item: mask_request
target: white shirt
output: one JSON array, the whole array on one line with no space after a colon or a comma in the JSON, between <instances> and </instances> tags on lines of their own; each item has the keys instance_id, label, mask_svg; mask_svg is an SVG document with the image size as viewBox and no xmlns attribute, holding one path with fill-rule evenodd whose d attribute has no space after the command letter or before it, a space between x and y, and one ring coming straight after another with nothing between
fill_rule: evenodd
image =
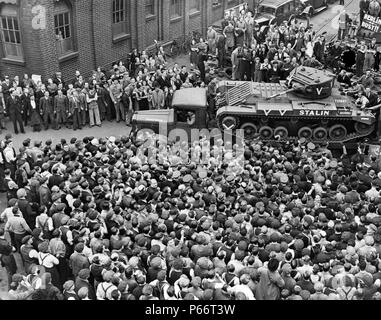
<instances>
[{"instance_id":1,"label":"white shirt","mask_svg":"<svg viewBox=\"0 0 381 320\"><path fill-rule=\"evenodd\" d=\"M244 293L248 300L256 300L252 291L247 285L237 285L231 288L228 288L228 292L232 292L236 294L239 292Z\"/></svg>"},{"instance_id":2,"label":"white shirt","mask_svg":"<svg viewBox=\"0 0 381 320\"><path fill-rule=\"evenodd\" d=\"M16 159L15 155L14 154L14 150L13 148L8 146L4 150L4 157L7 162L15 161Z\"/></svg>"},{"instance_id":3,"label":"white shirt","mask_svg":"<svg viewBox=\"0 0 381 320\"><path fill-rule=\"evenodd\" d=\"M39 252L38 255L39 264L47 268L51 268L55 265L57 265L59 264L59 260L51 254L49 253L45 253Z\"/></svg>"}]
</instances>

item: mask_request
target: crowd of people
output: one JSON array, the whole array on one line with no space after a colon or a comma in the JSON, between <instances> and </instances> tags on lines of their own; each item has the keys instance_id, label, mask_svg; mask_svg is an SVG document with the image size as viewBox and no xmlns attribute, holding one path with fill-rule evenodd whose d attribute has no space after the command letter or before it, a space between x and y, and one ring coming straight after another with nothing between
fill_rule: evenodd
<instances>
[{"instance_id":1,"label":"crowd of people","mask_svg":"<svg viewBox=\"0 0 381 320\"><path fill-rule=\"evenodd\" d=\"M0 130L4 130L7 116L11 120L15 134L24 133L27 125L35 131L52 128L57 130L64 126L79 130L87 126L101 126L104 120L118 122L122 121L129 125L134 111L142 110L170 108L175 90L198 86L207 88L211 112L208 114L214 114L214 99L216 95L216 84L211 80L227 78L259 82L278 82L286 79L292 70L301 65L319 68L329 65L338 71L342 68L350 72L355 65L355 76L360 77L369 69L379 70L380 52L375 40L367 44L364 40L351 44L349 40L354 36L349 32L342 32L343 41L338 41L327 51L327 43L324 35L316 35L312 27L296 19L285 22L279 25L261 26L256 24L253 12L247 7L235 15L226 15L221 28L209 26L205 38L194 37L189 51L191 68L184 65L168 64L168 52L156 41L153 50L139 51L135 48L125 60L116 62L110 71L101 67L91 72L87 69L84 76L79 70L73 76L73 80L64 80L60 71L45 81L32 79L27 75L10 77L5 75L0 87ZM343 11L344 16L348 15Z\"/></svg>"},{"instance_id":2,"label":"crowd of people","mask_svg":"<svg viewBox=\"0 0 381 320\"><path fill-rule=\"evenodd\" d=\"M365 300L381 298L381 232L380 203L381 173L380 158L374 155L367 157L362 147L351 157L345 150L335 158L325 144L315 145L304 140L278 143L265 143L255 139L241 147L218 140L212 147L205 139L201 146L211 151L201 162L192 156L188 162L182 161L182 141L158 147L158 161L149 161L140 141L132 137L123 136L119 138L98 139L89 136L81 140L75 138L52 145L51 140L46 142L25 140L16 157L15 165L5 167L5 183L8 205L0 215L4 225L0 229L0 245L1 263L9 277L7 299L130 300L328 300ZM12 138L9 133L4 141L6 153L16 153L12 145ZM201 145L195 142L189 152L200 154ZM17 268L15 256L21 257L22 268Z\"/></svg>"},{"instance_id":3,"label":"crowd of people","mask_svg":"<svg viewBox=\"0 0 381 320\"><path fill-rule=\"evenodd\" d=\"M7 133L0 144L0 190L6 193L7 207L0 215L0 261L7 277L8 291L2 298L16 300L381 300L381 157L366 152L360 145L357 153L349 155L345 147L340 154L332 154L327 143L316 145L303 139L285 142L245 141L243 146L220 140L212 143L205 138L190 145L183 141L173 141L165 145L156 143L148 147L134 135L99 139L92 137L63 139L55 145L50 141L24 140L22 148L15 150L11 133ZM214 97L213 70L207 72L207 60L216 55L220 68L224 67L231 52L234 80L278 81L287 75L289 64L317 66L320 60L322 36L313 44L311 30L294 24L271 27L263 33L252 21L252 13L246 8L238 17L225 19L222 35L209 28L206 40L194 41L190 55L193 71L181 66L168 67L164 49L158 45L154 55L134 50L126 63L120 62L109 72L99 69L87 80L78 71L74 81L65 83L59 72L45 84L34 83L26 74L22 80L5 78L0 90L1 122L9 114L14 124L15 133L24 132L24 125L31 125L35 129L65 126L81 129L87 124L101 126L104 119L130 124L132 112L138 110L171 108L171 97L175 90L196 86L207 86L210 96ZM345 71L340 73L342 84L347 82ZM263 70L263 64L271 65Z\"/></svg>"}]
</instances>

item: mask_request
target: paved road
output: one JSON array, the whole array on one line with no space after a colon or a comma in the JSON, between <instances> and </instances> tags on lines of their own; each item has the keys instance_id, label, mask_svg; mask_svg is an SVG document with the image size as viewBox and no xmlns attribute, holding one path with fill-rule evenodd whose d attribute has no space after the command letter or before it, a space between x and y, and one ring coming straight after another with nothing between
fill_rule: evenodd
<instances>
[{"instance_id":1,"label":"paved road","mask_svg":"<svg viewBox=\"0 0 381 320\"><path fill-rule=\"evenodd\" d=\"M339 16L344 6L338 5L338 1L333 4L330 4L328 9L318 14L310 20L318 34L325 32L327 33L327 38L334 37L332 36L337 35L338 29L338 22ZM346 0L344 8L351 18L352 12L357 14L359 9L358 0Z\"/></svg>"}]
</instances>

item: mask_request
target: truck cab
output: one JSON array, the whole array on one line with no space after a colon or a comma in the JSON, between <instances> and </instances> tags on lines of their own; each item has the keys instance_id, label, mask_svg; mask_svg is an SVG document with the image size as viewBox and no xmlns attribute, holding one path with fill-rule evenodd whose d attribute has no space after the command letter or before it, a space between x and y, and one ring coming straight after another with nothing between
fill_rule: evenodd
<instances>
[{"instance_id":1,"label":"truck cab","mask_svg":"<svg viewBox=\"0 0 381 320\"><path fill-rule=\"evenodd\" d=\"M158 134L165 134L167 137L171 131L175 129L181 129L185 131L190 138L192 129L207 129L207 109L208 105L207 100L207 92L205 88L188 88L175 91L172 103L172 109L157 110L139 111L135 112L132 119L132 130L138 130L149 129ZM192 116L194 120L192 124L188 121L190 116ZM166 128L166 132L162 132L162 128Z\"/></svg>"}]
</instances>

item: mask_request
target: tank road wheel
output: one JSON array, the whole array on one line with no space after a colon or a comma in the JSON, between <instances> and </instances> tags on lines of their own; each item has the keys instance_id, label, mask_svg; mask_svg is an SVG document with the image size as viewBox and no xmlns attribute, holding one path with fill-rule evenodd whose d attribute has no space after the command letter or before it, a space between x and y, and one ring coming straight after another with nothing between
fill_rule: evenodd
<instances>
[{"instance_id":1,"label":"tank road wheel","mask_svg":"<svg viewBox=\"0 0 381 320\"><path fill-rule=\"evenodd\" d=\"M328 133L326 129L322 127L319 127L314 130L313 135L314 139L319 140L326 140L328 136Z\"/></svg>"},{"instance_id":2,"label":"tank road wheel","mask_svg":"<svg viewBox=\"0 0 381 320\"><path fill-rule=\"evenodd\" d=\"M270 139L272 138L274 134L274 130L270 127L268 126L264 126L260 128L259 133L261 137L261 138L266 139Z\"/></svg>"},{"instance_id":3,"label":"tank road wheel","mask_svg":"<svg viewBox=\"0 0 381 320\"><path fill-rule=\"evenodd\" d=\"M361 135L366 135L370 134L374 131L375 127L375 125L370 125L358 122L356 122L354 127L355 127L356 132Z\"/></svg>"},{"instance_id":4,"label":"tank road wheel","mask_svg":"<svg viewBox=\"0 0 381 320\"><path fill-rule=\"evenodd\" d=\"M313 132L311 128L307 127L302 127L298 132L298 137L301 138L305 138L307 140L311 139L312 135L313 137Z\"/></svg>"},{"instance_id":5,"label":"tank road wheel","mask_svg":"<svg viewBox=\"0 0 381 320\"><path fill-rule=\"evenodd\" d=\"M329 135L330 139L339 141L345 139L347 135L347 129L342 125L334 125L329 131Z\"/></svg>"},{"instance_id":6,"label":"tank road wheel","mask_svg":"<svg viewBox=\"0 0 381 320\"><path fill-rule=\"evenodd\" d=\"M282 126L278 127L274 130L274 137L278 135L280 136L280 139L285 139L287 138L289 133L287 128Z\"/></svg>"},{"instance_id":7,"label":"tank road wheel","mask_svg":"<svg viewBox=\"0 0 381 320\"><path fill-rule=\"evenodd\" d=\"M238 121L235 117L231 116L225 116L221 121L221 125L223 130L233 130L237 128L238 126Z\"/></svg>"},{"instance_id":8,"label":"tank road wheel","mask_svg":"<svg viewBox=\"0 0 381 320\"><path fill-rule=\"evenodd\" d=\"M240 129L244 130L244 138L249 140L254 138L255 135L258 131L258 127L251 123L246 123L242 125Z\"/></svg>"}]
</instances>

